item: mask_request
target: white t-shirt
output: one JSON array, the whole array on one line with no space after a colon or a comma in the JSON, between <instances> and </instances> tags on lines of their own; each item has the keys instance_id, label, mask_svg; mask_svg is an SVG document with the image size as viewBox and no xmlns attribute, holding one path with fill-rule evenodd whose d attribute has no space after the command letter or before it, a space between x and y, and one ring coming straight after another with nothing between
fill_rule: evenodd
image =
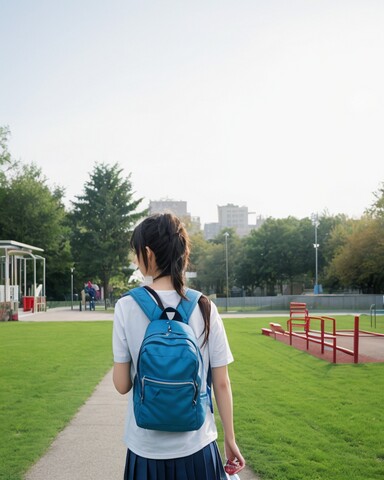
<instances>
[{"instance_id":1,"label":"white t-shirt","mask_svg":"<svg viewBox=\"0 0 384 480\"><path fill-rule=\"evenodd\" d=\"M217 431L213 415L208 406L205 422L199 430L188 432L166 432L142 429L136 423L133 408L133 388L128 394L128 404L125 428L124 440L128 448L137 455L152 459L163 459L184 457L195 453L213 441L217 439ZM113 344L114 361L118 363L131 362L131 379L135 376L138 355L149 321L139 306L132 297L127 296L122 298L117 302L114 315ZM212 368L224 366L232 362L233 360L222 321L217 311L216 306L212 303L209 338L208 342L201 350L205 367L207 371L209 363ZM193 330L200 345L203 343L203 333L204 321L198 305L194 310L189 320L189 324ZM157 291L165 307L177 307L181 297L174 291Z\"/></svg>"}]
</instances>

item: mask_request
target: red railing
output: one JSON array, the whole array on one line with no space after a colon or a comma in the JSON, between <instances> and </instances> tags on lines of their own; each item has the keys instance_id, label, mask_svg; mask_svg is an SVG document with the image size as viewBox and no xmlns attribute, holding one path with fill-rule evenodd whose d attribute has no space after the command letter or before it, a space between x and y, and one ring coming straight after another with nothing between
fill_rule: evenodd
<instances>
[{"instance_id":1,"label":"red railing","mask_svg":"<svg viewBox=\"0 0 384 480\"><path fill-rule=\"evenodd\" d=\"M337 346L336 341L337 335L336 326L336 322L334 318L325 316L320 317L312 316L308 316L304 319L290 318L287 322L288 331L290 339L290 345L292 345L293 336L306 340L306 349L309 349L310 342L316 343L321 345L321 353L324 354L325 348L327 346L332 348L333 356L333 362L336 363L336 352L338 350L354 357L354 363L358 363L359 353L359 316L357 315L354 320L353 339L353 350L348 349L343 347ZM332 322L331 332L327 332L325 328L325 322ZM314 330L311 328L316 321L320 322L320 330ZM298 327L303 328L302 332L293 331L293 327Z\"/></svg>"},{"instance_id":2,"label":"red railing","mask_svg":"<svg viewBox=\"0 0 384 480\"><path fill-rule=\"evenodd\" d=\"M358 315L356 315L354 321L354 363L358 363L359 351L359 321L360 319Z\"/></svg>"}]
</instances>

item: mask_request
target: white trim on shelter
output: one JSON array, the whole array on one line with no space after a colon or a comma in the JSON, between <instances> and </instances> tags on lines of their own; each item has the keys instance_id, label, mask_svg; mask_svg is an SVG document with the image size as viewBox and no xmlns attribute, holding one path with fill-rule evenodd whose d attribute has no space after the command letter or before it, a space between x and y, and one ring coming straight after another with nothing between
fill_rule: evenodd
<instances>
[{"instance_id":1,"label":"white trim on shelter","mask_svg":"<svg viewBox=\"0 0 384 480\"><path fill-rule=\"evenodd\" d=\"M21 296L32 299L33 311L45 310L46 300L46 279L45 258L38 254L44 250L38 247L11 240L0 240L0 255L1 259L0 280L0 302L13 302L17 312L17 306ZM33 261L33 281L29 289L27 285L27 267L28 261ZM42 284L37 285L37 261L42 262L43 269L42 276Z\"/></svg>"}]
</instances>

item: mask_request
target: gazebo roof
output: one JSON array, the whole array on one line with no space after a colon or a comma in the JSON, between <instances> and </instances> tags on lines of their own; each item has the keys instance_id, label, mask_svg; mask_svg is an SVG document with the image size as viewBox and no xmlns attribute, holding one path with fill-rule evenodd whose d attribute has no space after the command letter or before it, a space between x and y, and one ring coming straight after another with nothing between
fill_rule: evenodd
<instances>
[{"instance_id":1,"label":"gazebo roof","mask_svg":"<svg viewBox=\"0 0 384 480\"><path fill-rule=\"evenodd\" d=\"M11 249L23 251L28 251L43 252L44 250L38 247L33 246L19 242L11 240L0 240L0 250L6 250Z\"/></svg>"}]
</instances>

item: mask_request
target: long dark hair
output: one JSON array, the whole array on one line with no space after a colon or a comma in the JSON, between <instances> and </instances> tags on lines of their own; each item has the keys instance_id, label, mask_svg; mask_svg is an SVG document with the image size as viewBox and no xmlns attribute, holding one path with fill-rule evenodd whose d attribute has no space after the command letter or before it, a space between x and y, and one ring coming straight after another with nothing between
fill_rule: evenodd
<instances>
[{"instance_id":1,"label":"long dark hair","mask_svg":"<svg viewBox=\"0 0 384 480\"><path fill-rule=\"evenodd\" d=\"M142 259L147 269L148 267L148 257L146 247L150 247L156 258L156 263L160 273L155 279L170 275L173 286L179 295L184 298L185 272L188 266L190 250L190 244L188 235L181 221L174 215L170 213L155 214L148 217L134 229L130 242L131 248L135 251L136 255Z\"/></svg>"},{"instance_id":2,"label":"long dark hair","mask_svg":"<svg viewBox=\"0 0 384 480\"><path fill-rule=\"evenodd\" d=\"M155 214L148 217L135 228L129 244L139 258L139 255L147 269L149 262L146 247L149 247L155 255L157 267L160 271L159 275L154 279L171 275L171 281L177 293L183 298L185 298L185 272L188 266L190 251L190 243L188 234L184 226L178 217L170 213L165 213L161 214ZM203 345L207 342L210 329L210 313L211 307L209 299L203 295L198 302L201 310L204 321L204 328L203 332L204 338Z\"/></svg>"}]
</instances>

